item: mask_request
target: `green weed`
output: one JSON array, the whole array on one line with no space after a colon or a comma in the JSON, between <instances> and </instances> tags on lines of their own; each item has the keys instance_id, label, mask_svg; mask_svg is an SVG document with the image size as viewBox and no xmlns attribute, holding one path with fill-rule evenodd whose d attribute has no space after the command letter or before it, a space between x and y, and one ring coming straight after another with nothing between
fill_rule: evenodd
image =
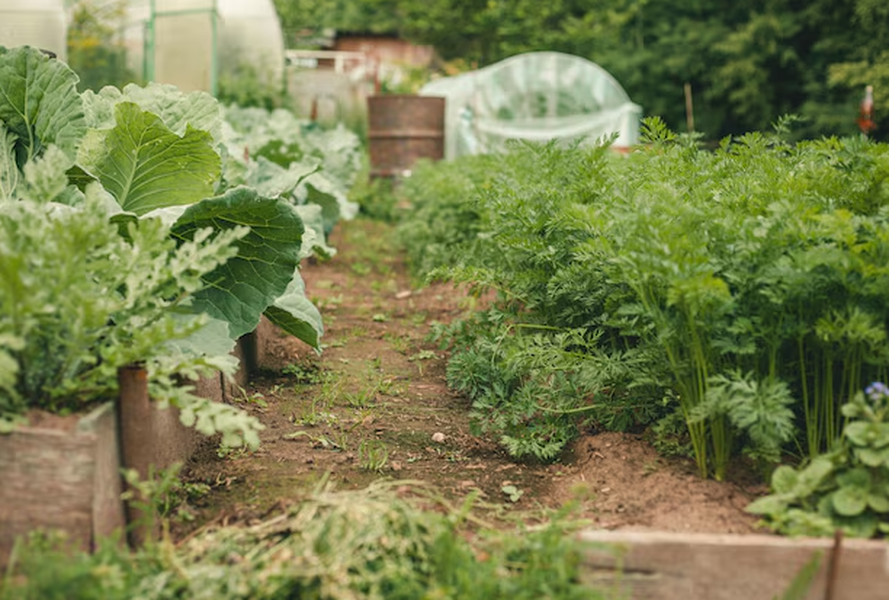
<instances>
[{"instance_id":1,"label":"green weed","mask_svg":"<svg viewBox=\"0 0 889 600\"><path fill-rule=\"evenodd\" d=\"M409 351L412 345L412 342L410 338L402 334L390 333L385 333L383 339L389 344L390 344L395 351L401 354L406 355Z\"/></svg>"},{"instance_id":2,"label":"green weed","mask_svg":"<svg viewBox=\"0 0 889 600\"><path fill-rule=\"evenodd\" d=\"M508 500L513 503L518 502L523 495L524 491L511 484L507 484L502 486L501 490Z\"/></svg>"},{"instance_id":3,"label":"green weed","mask_svg":"<svg viewBox=\"0 0 889 600\"><path fill-rule=\"evenodd\" d=\"M313 363L292 363L285 366L281 369L281 373L294 378L295 383L303 385L315 385L322 382L325 376L323 372L317 364Z\"/></svg>"},{"instance_id":4,"label":"green weed","mask_svg":"<svg viewBox=\"0 0 889 600\"><path fill-rule=\"evenodd\" d=\"M308 408L304 408L298 415L291 415L290 421L295 424L303 426L313 427L320 424L329 425L337 422L338 418L334 413L324 410L328 405L319 403L319 398L315 397L312 400Z\"/></svg>"},{"instance_id":5,"label":"green weed","mask_svg":"<svg viewBox=\"0 0 889 600\"><path fill-rule=\"evenodd\" d=\"M382 442L378 440L363 440L358 447L358 461L363 470L381 473L388 463L389 455L388 447Z\"/></svg>"},{"instance_id":6,"label":"green weed","mask_svg":"<svg viewBox=\"0 0 889 600\"><path fill-rule=\"evenodd\" d=\"M889 535L889 521L885 518L889 510L889 490L886 485L889 478L889 389L883 383L874 383L863 393L859 392L841 409L846 421L841 439L830 452L819 455L798 469L786 465L778 466L771 478L772 494L754 501L746 510L763 516L770 527L785 535L831 536L839 529L849 536L866 538Z\"/></svg>"},{"instance_id":7,"label":"green weed","mask_svg":"<svg viewBox=\"0 0 889 600\"><path fill-rule=\"evenodd\" d=\"M350 268L354 274L360 277L364 277L370 274L373 268L367 263L363 262L354 262L350 264Z\"/></svg>"},{"instance_id":8,"label":"green weed","mask_svg":"<svg viewBox=\"0 0 889 600\"><path fill-rule=\"evenodd\" d=\"M261 410L264 410L268 408L268 403L262 393L258 391L254 391L249 393L243 388L239 386L238 389L238 395L233 399L237 402L249 405L257 408Z\"/></svg>"}]
</instances>

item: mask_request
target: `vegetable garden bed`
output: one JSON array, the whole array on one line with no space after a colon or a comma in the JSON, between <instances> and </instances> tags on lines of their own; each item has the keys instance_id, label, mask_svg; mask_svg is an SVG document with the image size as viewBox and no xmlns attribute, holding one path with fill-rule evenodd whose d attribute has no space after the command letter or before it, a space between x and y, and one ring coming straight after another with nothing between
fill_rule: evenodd
<instances>
[{"instance_id":1,"label":"vegetable garden bed","mask_svg":"<svg viewBox=\"0 0 889 600\"><path fill-rule=\"evenodd\" d=\"M325 483L313 496L340 520L344 504L325 489L330 469L351 489L380 478L437 475L450 489L426 495L449 515L430 548L452 543L477 502L503 523L506 507L523 510L526 523L573 500L579 516L602 528L660 527L651 514L665 512L675 529L690 528L677 506L716 494L745 529L760 514L782 534L875 537L889 533L889 378L889 278L885 258L889 252L889 152L865 140L828 140L792 145L777 135L751 134L709 153L652 119L645 124L649 145L617 160L605 146L578 151L527 145L513 154L431 170L421 165L400 189L414 206L398 229L417 274L461 283L489 295L459 298L468 314L440 323L426 322L438 302L447 303L440 287L415 290L393 268L392 249L375 248L369 235L352 250L351 279L311 280L308 299L299 261L336 254L325 239L339 219L357 211L332 173L353 173L353 137L340 130L309 143L319 130L299 125L287 113L220 108L212 98L156 86L78 94L75 74L32 49L0 50L0 242L0 273L6 293L0 295L0 426L9 429L31 405L71 411L121 391L120 415L107 405L64 429L16 430L1 450L5 497L27 508L9 532L33 527L38 512L89 548L122 521L115 473L123 463L142 475L189 452L154 435L178 430L177 414L152 410L148 395L179 408L181 421L222 439L222 450L206 468L237 519L262 522L240 531L219 527L238 553L286 540L265 566L271 574L288 562L308 525L277 527L300 509L262 520L307 483ZM869 599L887 586L885 544L757 537L716 538L620 531L582 534L585 574L616 593L629 584L634 598L724 598L769 596L814 582L810 595ZM241 394L242 411L226 403L226 386L193 395L180 381L233 370L230 348L260 324L244 348L243 364L266 372L262 384ZM197 571L175 570L182 590L201 580L201 565L220 561L233 577L251 577L214 540L216 521L203 529L181 533ZM411 534L360 542L365 549L412 556ZM138 362L152 374L139 380L136 411L126 399L130 381L113 375ZM306 348L321 349L321 317L315 302L331 315L323 366L304 359ZM645 523L632 495L665 483L673 505L652 495ZM269 321L300 340L301 350L276 353ZM650 442L669 457L637 460L629 449ZM553 565L546 560L510 573L542 578ZM391 504L418 485L407 483L374 498ZM592 550L598 542L626 547L621 559ZM738 469L756 478L760 488L732 483ZM374 568L354 585L379 591ZM25 481L40 469L51 478L28 491ZM408 533L423 515L404 505ZM472 551L450 545L441 560ZM774 492L751 502L769 478ZM410 332L422 325L440 345ZM424 586L398 572L394 583ZM624 465L612 480L608 460ZM35 94L41 80L55 87ZM62 509L42 502L55 495Z\"/></svg>"},{"instance_id":2,"label":"vegetable garden bed","mask_svg":"<svg viewBox=\"0 0 889 600\"><path fill-rule=\"evenodd\" d=\"M699 479L689 458L662 458L639 434L584 432L563 458L552 465L512 460L482 436L474 437L466 420L466 401L445 388L446 354L424 339L433 321L444 323L465 315L475 300L447 284L412 290L400 255L390 246L391 228L378 223L357 221L338 226L331 239L342 252L331 261L308 267L304 272L308 293L329 316L327 347L321 357L312 357L278 336L270 337L277 362L245 390L256 401L249 409L266 424L259 452L222 459L208 456L189 466L195 482L219 482L203 500L197 522L255 523L257 519L286 513L289 502L317 484L325 474L340 489L354 493L378 478L425 480L454 506L476 493L482 516L539 519L541 506L555 511L564 503L574 503L571 519L592 524L580 537L587 546L581 566L581 578L602 590L620 589L636 600L770 599L786 590L803 565L824 549L809 599L821 598L833 541L754 534L756 517L743 512L746 505L766 488L761 484L747 486L732 477L726 483ZM884 543L846 539L843 546L834 599L876 597L885 581ZM376 467L365 464L359 449L366 440L387 449L387 460ZM388 384L355 407L346 399L363 396L368 374ZM336 396L326 396L322 379L325 374L342 385ZM186 539L193 535L193 525L174 529ZM618 558L601 548L603 543L619 548ZM445 434L442 444L432 441L435 431ZM504 482L514 487L514 498L503 491ZM504 508L490 511L489 503Z\"/></svg>"},{"instance_id":3,"label":"vegetable garden bed","mask_svg":"<svg viewBox=\"0 0 889 600\"><path fill-rule=\"evenodd\" d=\"M29 427L20 427L8 435L0 436L0 476L4 484L0 487L0 563L5 565L17 537L39 528L50 528L65 531L84 549L93 549L93 542L122 528L125 522L121 493L119 438L114 407L107 402L84 416L56 420L52 427L39 424Z\"/></svg>"},{"instance_id":4,"label":"vegetable garden bed","mask_svg":"<svg viewBox=\"0 0 889 600\"><path fill-rule=\"evenodd\" d=\"M195 451L210 441L192 428L182 424L179 410L171 407L162 408L139 396L141 390L122 385L121 398L116 402L106 402L86 414L63 417L37 411L29 414L29 424L17 426L10 434L0 436L0 501L0 564L5 563L17 537L36 529L61 530L82 549L94 549L99 539L124 530L129 521L121 495L126 487L121 476L122 469L135 469L143 481L152 473L189 460ZM195 394L214 402L230 402L248 382L250 374L247 368L264 369L273 358L263 351L270 347L268 336L278 337L282 334L266 321L256 332L242 338L234 354L242 365L232 379L223 376L205 377L195 383ZM147 392L143 382L134 384Z\"/></svg>"},{"instance_id":5,"label":"vegetable garden bed","mask_svg":"<svg viewBox=\"0 0 889 600\"><path fill-rule=\"evenodd\" d=\"M0 48L0 428L3 460L0 472L8 482L0 493L2 521L4 553L13 536L41 524L68 530L81 546L92 547L99 536L121 526L118 472L122 465L134 471L142 483L127 481L138 501L155 470L188 458L197 443L188 426L208 436L219 434L221 448L255 447L260 424L226 401L234 395L227 378L236 374L240 352L243 385L247 366L261 367L261 337L247 335L268 321L317 349L323 328L319 312L304 295L299 270L302 259L336 252L325 244L326 233L339 218L350 218L357 209L344 194L359 165L358 136L341 128L327 132L288 113L225 107L207 93L184 94L172 86L154 84L78 92L78 76L67 65L32 47ZM59 425L56 429L26 427L27 414L81 414L87 408L119 396L119 401L81 419L42 419ZM153 400L174 410L154 411ZM71 454L71 473L63 457ZM235 349L245 335L250 343Z\"/></svg>"}]
</instances>

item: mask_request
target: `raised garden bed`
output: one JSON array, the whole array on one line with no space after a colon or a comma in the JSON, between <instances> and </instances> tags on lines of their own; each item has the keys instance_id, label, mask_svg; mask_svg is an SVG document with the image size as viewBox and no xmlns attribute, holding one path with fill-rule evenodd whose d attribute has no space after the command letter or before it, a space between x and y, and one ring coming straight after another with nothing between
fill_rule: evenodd
<instances>
[{"instance_id":1,"label":"raised garden bed","mask_svg":"<svg viewBox=\"0 0 889 600\"><path fill-rule=\"evenodd\" d=\"M160 409L147 401L134 407L132 391L123 386L120 401L131 407L122 411L112 402L105 403L86 414L61 417L34 411L29 423L0 438L0 520L0 565L6 562L17 538L35 529L59 529L85 550L94 548L97 540L122 530L128 522L126 507L121 498L124 487L120 469L134 467L144 479L151 468L162 469L189 458L206 438L181 423L176 408ZM235 351L241 362L241 367L233 381L226 382L222 376L202 379L195 385L198 396L219 402L229 401L248 380L248 365L262 369L268 359L262 349L267 347L263 336L280 334L267 322L255 333L242 339Z\"/></svg>"},{"instance_id":2,"label":"raised garden bed","mask_svg":"<svg viewBox=\"0 0 889 600\"><path fill-rule=\"evenodd\" d=\"M4 482L0 489L0 563L5 563L17 537L39 527L63 530L84 548L91 548L97 539L111 534L125 525L124 509L121 499L119 436L113 403L106 403L84 416L68 418L49 418L0 437L0 478Z\"/></svg>"}]
</instances>

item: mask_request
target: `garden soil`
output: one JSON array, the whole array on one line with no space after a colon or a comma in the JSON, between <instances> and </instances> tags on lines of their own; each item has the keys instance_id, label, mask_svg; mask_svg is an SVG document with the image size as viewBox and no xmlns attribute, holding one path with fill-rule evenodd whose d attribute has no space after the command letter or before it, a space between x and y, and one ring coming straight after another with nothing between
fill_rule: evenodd
<instances>
[{"instance_id":1,"label":"garden soil","mask_svg":"<svg viewBox=\"0 0 889 600\"><path fill-rule=\"evenodd\" d=\"M471 497L476 507L488 511L492 519L533 518L572 503L575 517L597 528L746 534L757 530L757 519L743 511L747 504L766 489L753 478L738 477L724 483L700 479L690 459L660 457L641 433L586 433L555 464L515 461L492 439L470 431L468 400L448 390L445 374L447 353L427 338L435 323L448 323L477 307L478 300L449 285L422 286L410 279L403 256L394 250L391 225L362 219L338 224L329 241L339 250L332 259L309 263L302 269L308 295L323 313L326 327L321 355L294 339L274 331L264 349L267 366L239 395L238 403L265 424L260 450L251 453L237 452L222 456L208 445L182 470L188 481L208 484L211 491L192 500L188 512L195 520L177 526L174 533L184 536L203 523L240 521L263 517L280 506L300 500L321 484L341 489L360 489L376 479L404 480L406 487L418 485L455 508Z\"/></svg>"}]
</instances>

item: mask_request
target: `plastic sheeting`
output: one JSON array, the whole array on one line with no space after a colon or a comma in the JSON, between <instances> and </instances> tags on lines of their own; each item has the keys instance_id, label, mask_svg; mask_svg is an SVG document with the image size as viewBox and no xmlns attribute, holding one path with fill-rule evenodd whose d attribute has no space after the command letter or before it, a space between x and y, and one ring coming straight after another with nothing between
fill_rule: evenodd
<instances>
[{"instance_id":1,"label":"plastic sheeting","mask_svg":"<svg viewBox=\"0 0 889 600\"><path fill-rule=\"evenodd\" d=\"M259 81L268 86L278 89L283 85L285 43L279 18L272 0L216 0L221 21L219 44L220 76L237 77L239 69L248 68L254 70Z\"/></svg>"},{"instance_id":2,"label":"plastic sheeting","mask_svg":"<svg viewBox=\"0 0 889 600\"><path fill-rule=\"evenodd\" d=\"M67 24L64 0L0 0L0 45L10 48L21 45L29 45L54 52L62 61L67 59Z\"/></svg>"},{"instance_id":3,"label":"plastic sheeting","mask_svg":"<svg viewBox=\"0 0 889 600\"><path fill-rule=\"evenodd\" d=\"M284 41L279 19L272 0L128 0L126 24L122 31L127 53L128 67L143 78L176 85L183 90L215 91L218 78L235 79L245 67L252 71L260 84L276 89L283 85L284 65Z\"/></svg>"},{"instance_id":4,"label":"plastic sheeting","mask_svg":"<svg viewBox=\"0 0 889 600\"><path fill-rule=\"evenodd\" d=\"M616 134L615 147L627 147L637 143L642 108L631 100L617 81L604 69L592 62L576 56L554 52L535 52L515 56L481 69L456 76L432 81L421 89L420 95L445 96L447 103L445 125L445 155L448 159L467 154L489 153L501 149L508 139L547 141L554 139L596 141Z\"/></svg>"}]
</instances>

